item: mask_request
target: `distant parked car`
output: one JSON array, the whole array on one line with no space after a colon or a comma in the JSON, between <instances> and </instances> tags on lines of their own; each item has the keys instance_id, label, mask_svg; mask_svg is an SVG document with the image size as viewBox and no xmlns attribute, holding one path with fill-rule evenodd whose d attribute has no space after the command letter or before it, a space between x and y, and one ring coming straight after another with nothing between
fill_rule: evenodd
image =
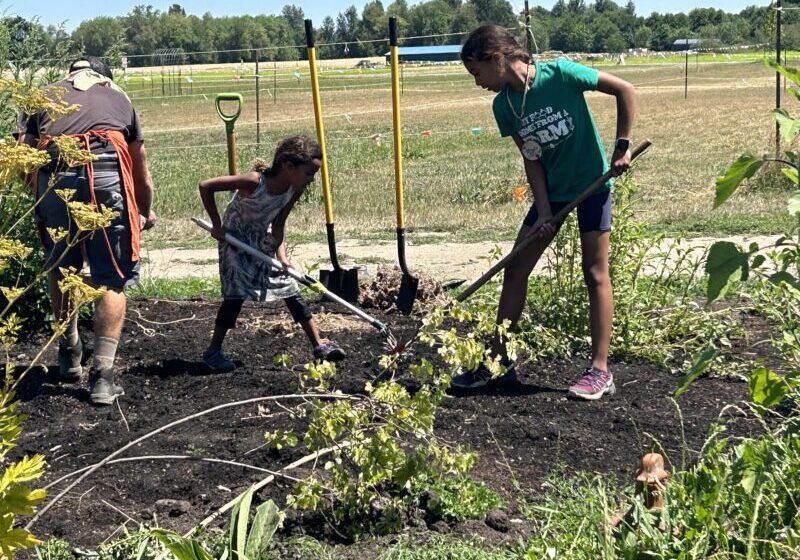
<instances>
[{"instance_id":1,"label":"distant parked car","mask_svg":"<svg viewBox=\"0 0 800 560\"><path fill-rule=\"evenodd\" d=\"M372 62L366 59L362 59L356 64L355 68L364 69L364 68L369 69L374 68L376 65Z\"/></svg>"}]
</instances>

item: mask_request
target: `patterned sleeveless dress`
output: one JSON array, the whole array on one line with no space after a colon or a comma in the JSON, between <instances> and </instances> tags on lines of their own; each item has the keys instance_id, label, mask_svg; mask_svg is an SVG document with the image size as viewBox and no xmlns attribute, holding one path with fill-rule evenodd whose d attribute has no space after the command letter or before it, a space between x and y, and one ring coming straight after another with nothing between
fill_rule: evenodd
<instances>
[{"instance_id":1,"label":"patterned sleeveless dress","mask_svg":"<svg viewBox=\"0 0 800 560\"><path fill-rule=\"evenodd\" d=\"M223 298L228 299L240 299L260 301L274 301L300 294L297 284L292 278L280 275L280 271L271 270L266 262L257 259L227 243L221 242L218 244L220 276ZM223 214L223 226L226 232L230 233L242 241L276 258L276 244L271 232L271 225L280 212L290 201L294 193L293 186L280 196L267 193L263 172L258 187L251 195L240 197L236 192Z\"/></svg>"}]
</instances>

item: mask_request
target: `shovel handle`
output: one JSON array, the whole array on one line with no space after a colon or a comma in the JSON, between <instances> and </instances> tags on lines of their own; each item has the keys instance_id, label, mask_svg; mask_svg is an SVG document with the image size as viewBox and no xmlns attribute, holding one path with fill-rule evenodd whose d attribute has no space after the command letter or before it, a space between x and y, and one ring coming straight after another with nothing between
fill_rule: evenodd
<instances>
[{"instance_id":1,"label":"shovel handle","mask_svg":"<svg viewBox=\"0 0 800 560\"><path fill-rule=\"evenodd\" d=\"M243 96L239 93L230 92L218 94L215 99L215 105L218 116L222 119L226 126L226 132L231 135L234 131L234 126L241 113L243 101ZM228 113L224 111L221 105L222 101L231 101L236 102L236 108L234 113Z\"/></svg>"},{"instance_id":2,"label":"shovel handle","mask_svg":"<svg viewBox=\"0 0 800 560\"><path fill-rule=\"evenodd\" d=\"M236 135L232 132L226 132L227 154L229 175L237 175L237 163L236 140Z\"/></svg>"},{"instance_id":3,"label":"shovel handle","mask_svg":"<svg viewBox=\"0 0 800 560\"><path fill-rule=\"evenodd\" d=\"M521 241L504 257L493 266L483 275L457 296L456 301L463 302L507 265L514 258L536 240L536 234L544 224L531 229L527 237ZM545 223L551 224L558 224L576 207L594 193L613 176L610 170L597 179L574 200L569 203ZM632 151L631 162L651 146L650 140L645 140Z\"/></svg>"}]
</instances>

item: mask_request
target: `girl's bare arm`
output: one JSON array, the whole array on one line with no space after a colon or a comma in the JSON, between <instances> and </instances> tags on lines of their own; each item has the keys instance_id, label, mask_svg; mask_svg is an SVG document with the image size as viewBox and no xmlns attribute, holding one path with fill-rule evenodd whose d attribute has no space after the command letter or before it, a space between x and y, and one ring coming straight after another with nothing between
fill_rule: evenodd
<instances>
[{"instance_id":1,"label":"girl's bare arm","mask_svg":"<svg viewBox=\"0 0 800 560\"><path fill-rule=\"evenodd\" d=\"M616 137L631 140L635 111L635 89L633 85L626 81L611 74L600 71L598 75L598 81L597 90L616 97L617 114ZM615 148L611 160L612 171L617 176L629 168L631 156L630 149L622 150L617 148L615 143Z\"/></svg>"},{"instance_id":2,"label":"girl's bare arm","mask_svg":"<svg viewBox=\"0 0 800 560\"><path fill-rule=\"evenodd\" d=\"M221 218L215 200L215 193L223 191L238 191L239 196L249 196L258 186L260 178L258 172L251 172L243 175L233 176L224 176L208 179L200 182L198 186L202 203L211 221L214 230L212 234L215 238L219 239L223 236Z\"/></svg>"}]
</instances>

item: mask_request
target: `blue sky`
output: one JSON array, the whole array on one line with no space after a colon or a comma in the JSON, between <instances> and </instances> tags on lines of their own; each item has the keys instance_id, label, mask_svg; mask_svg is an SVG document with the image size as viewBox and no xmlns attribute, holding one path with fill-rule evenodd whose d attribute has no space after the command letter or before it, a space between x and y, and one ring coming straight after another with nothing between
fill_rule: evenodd
<instances>
[{"instance_id":1,"label":"blue sky","mask_svg":"<svg viewBox=\"0 0 800 560\"><path fill-rule=\"evenodd\" d=\"M368 0L244 0L220 2L200 0L186 0L177 2L156 0L120 0L104 3L81 0L0 0L0 12L9 15L19 15L29 19L37 16L44 25L64 22L66 29L71 31L82 21L99 15L118 16L128 13L136 4L148 4L162 11L174 3L180 4L188 14L201 15L207 11L216 16L254 14L278 14L284 5L293 4L302 8L306 16L314 20L315 25L328 15L334 17L353 4L360 12ZM638 15L648 15L654 11L687 12L696 7L713 7L730 12L738 12L748 5L769 5L767 0L673 0L668 3L668 8L664 8L664 0L634 0ZM550 9L556 0L544 0L538 4ZM510 0L517 9L523 7L524 1ZM393 0L383 0L384 8ZM410 5L416 4L419 0L409 0ZM618 0L618 4L623 4L628 0ZM531 6L536 4L531 0Z\"/></svg>"}]
</instances>

